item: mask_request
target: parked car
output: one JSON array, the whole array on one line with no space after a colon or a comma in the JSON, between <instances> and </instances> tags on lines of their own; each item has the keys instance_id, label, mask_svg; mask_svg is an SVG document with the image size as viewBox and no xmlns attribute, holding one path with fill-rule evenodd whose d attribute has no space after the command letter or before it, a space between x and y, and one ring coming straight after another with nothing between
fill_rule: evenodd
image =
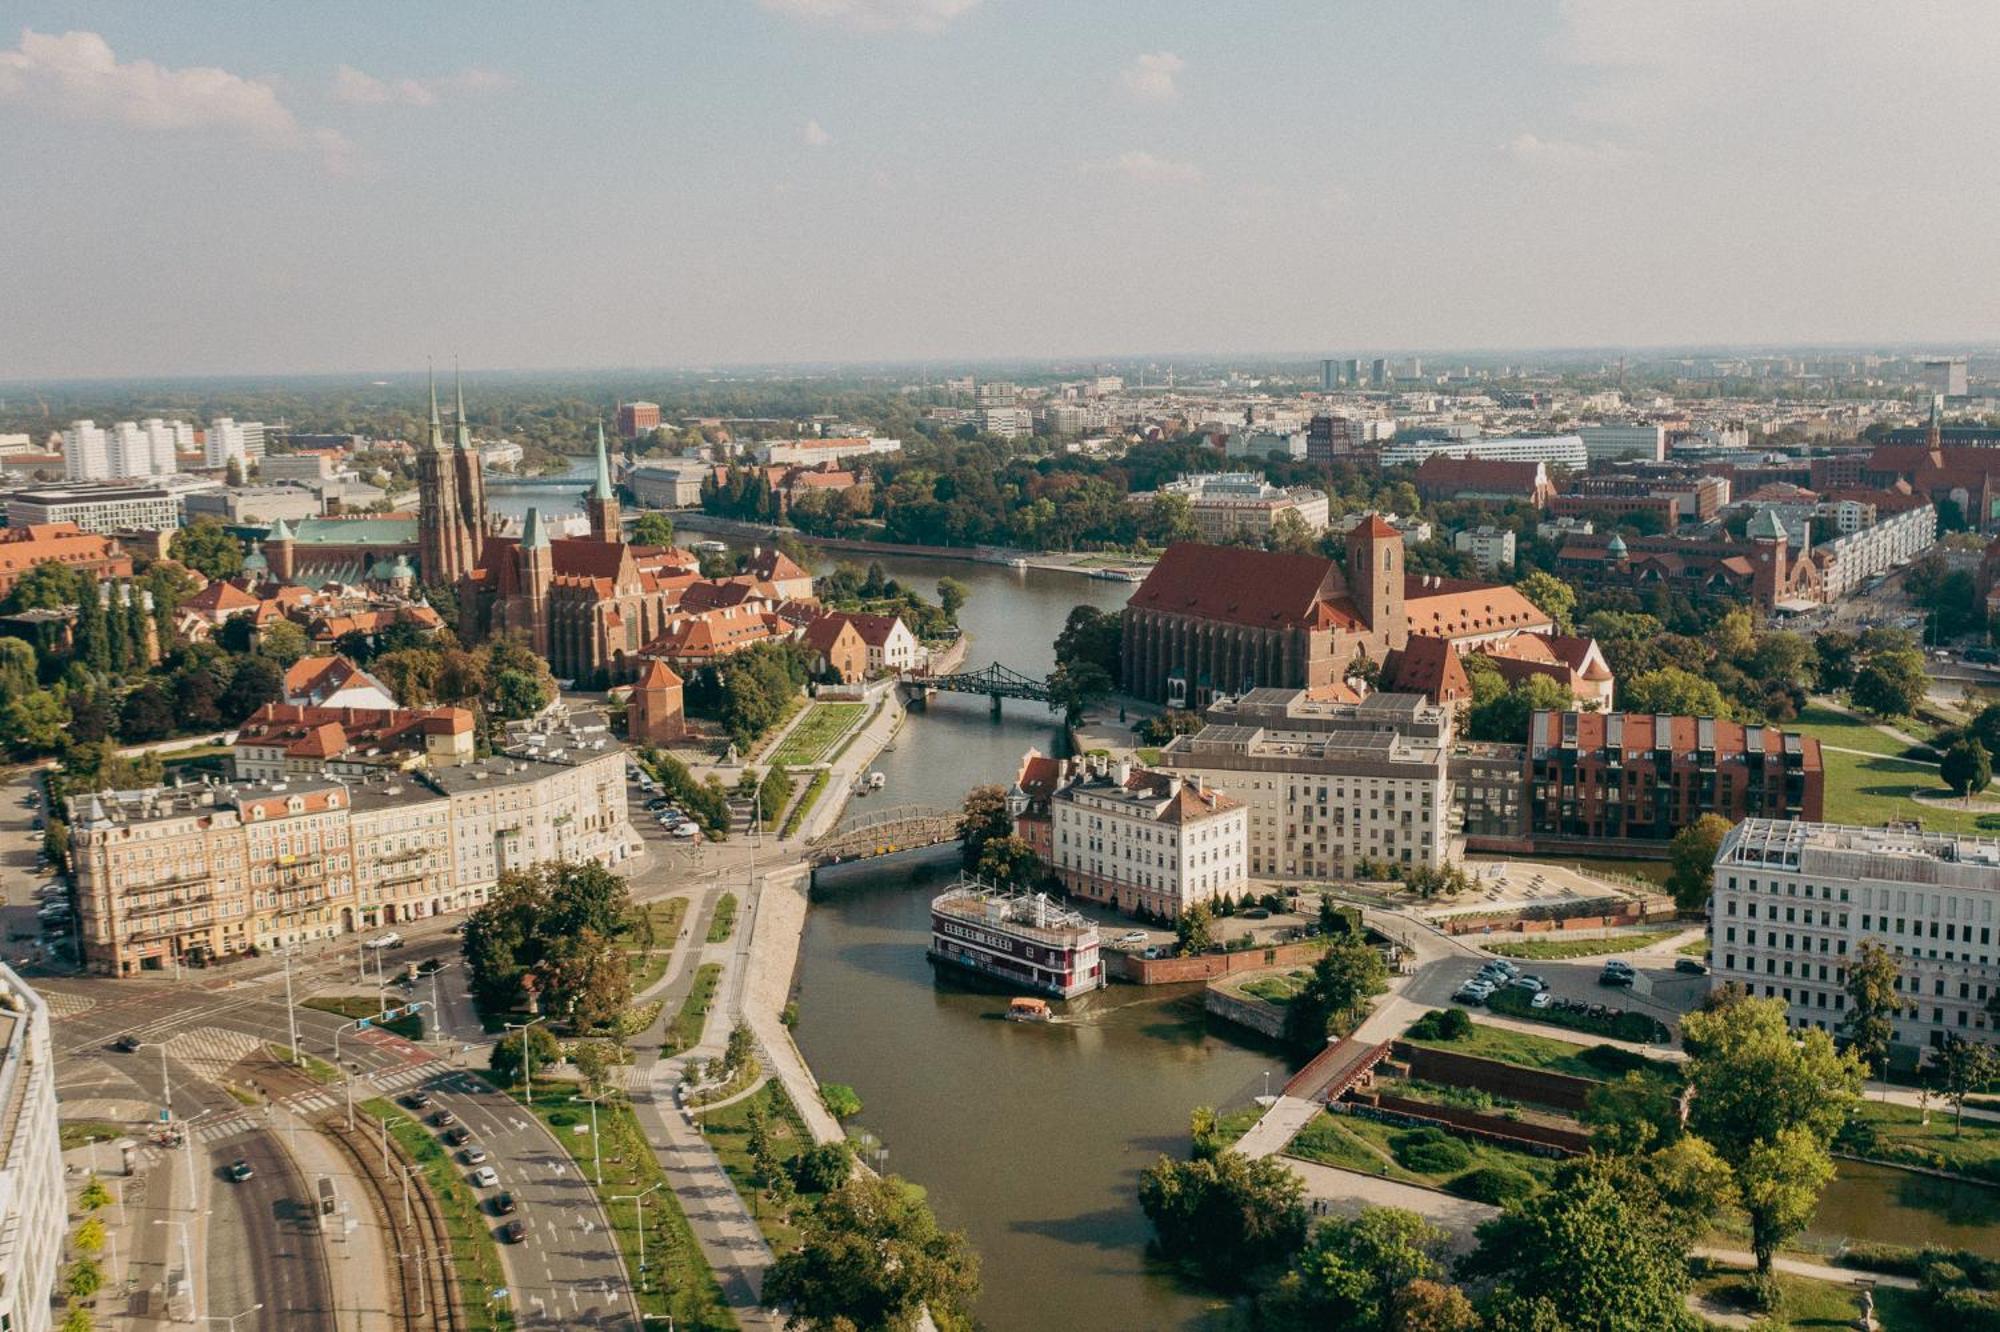
<instances>
[{"instance_id":1,"label":"parked car","mask_svg":"<svg viewBox=\"0 0 2000 1332\"><path fill-rule=\"evenodd\" d=\"M482 1167L473 1171L469 1177L471 1183L477 1188L489 1188L497 1185L498 1179L496 1172L490 1167Z\"/></svg>"},{"instance_id":2,"label":"parked car","mask_svg":"<svg viewBox=\"0 0 2000 1332\"><path fill-rule=\"evenodd\" d=\"M134 1053L142 1047L142 1042L135 1034L126 1034L118 1038L114 1043L113 1048L122 1053Z\"/></svg>"},{"instance_id":3,"label":"parked car","mask_svg":"<svg viewBox=\"0 0 2000 1332\"><path fill-rule=\"evenodd\" d=\"M372 949L380 950L400 947L403 941L400 935L394 931L390 931L369 940L367 946Z\"/></svg>"},{"instance_id":4,"label":"parked car","mask_svg":"<svg viewBox=\"0 0 2000 1332\"><path fill-rule=\"evenodd\" d=\"M1538 995L1547 989L1546 982L1537 976L1529 975L1523 975L1514 978L1508 982L1509 988L1524 990L1532 995Z\"/></svg>"},{"instance_id":5,"label":"parked car","mask_svg":"<svg viewBox=\"0 0 2000 1332\"><path fill-rule=\"evenodd\" d=\"M1557 1001L1555 995L1543 990L1528 1000L1528 1008L1548 1008Z\"/></svg>"},{"instance_id":6,"label":"parked car","mask_svg":"<svg viewBox=\"0 0 2000 1332\"><path fill-rule=\"evenodd\" d=\"M524 1241L526 1234L526 1227L524 1222L518 1219L508 1222L500 1228L499 1234L503 1242L510 1244L518 1244Z\"/></svg>"},{"instance_id":7,"label":"parked car","mask_svg":"<svg viewBox=\"0 0 2000 1332\"><path fill-rule=\"evenodd\" d=\"M1635 975L1629 967L1618 969L1609 964L1597 976L1597 983L1602 986L1630 986L1634 983Z\"/></svg>"},{"instance_id":8,"label":"parked car","mask_svg":"<svg viewBox=\"0 0 2000 1332\"><path fill-rule=\"evenodd\" d=\"M1473 979L1461 987L1453 996L1456 1001L1469 1005L1482 1005L1493 992L1493 986Z\"/></svg>"},{"instance_id":9,"label":"parked car","mask_svg":"<svg viewBox=\"0 0 2000 1332\"><path fill-rule=\"evenodd\" d=\"M254 1177L254 1169L246 1160L238 1158L228 1169L228 1176L231 1181L239 1183L247 1181Z\"/></svg>"},{"instance_id":10,"label":"parked car","mask_svg":"<svg viewBox=\"0 0 2000 1332\"><path fill-rule=\"evenodd\" d=\"M695 837L698 832L697 826L691 822L683 822L670 829L671 835L677 838L688 839Z\"/></svg>"},{"instance_id":11,"label":"parked car","mask_svg":"<svg viewBox=\"0 0 2000 1332\"><path fill-rule=\"evenodd\" d=\"M1118 936L1114 942L1121 945L1144 945L1149 937L1144 931L1129 931Z\"/></svg>"},{"instance_id":12,"label":"parked car","mask_svg":"<svg viewBox=\"0 0 2000 1332\"><path fill-rule=\"evenodd\" d=\"M1707 965L1701 961L1691 957L1681 957L1676 960L1674 968L1677 972L1694 975L1706 975L1709 969Z\"/></svg>"},{"instance_id":13,"label":"parked car","mask_svg":"<svg viewBox=\"0 0 2000 1332\"><path fill-rule=\"evenodd\" d=\"M1504 972L1511 978L1520 974L1521 969L1516 963L1506 958L1496 957L1489 960L1486 965L1494 967Z\"/></svg>"},{"instance_id":14,"label":"parked car","mask_svg":"<svg viewBox=\"0 0 2000 1332\"><path fill-rule=\"evenodd\" d=\"M1250 920L1264 920L1269 918L1271 913L1267 908L1256 907L1245 910L1241 913L1244 918Z\"/></svg>"},{"instance_id":15,"label":"parked car","mask_svg":"<svg viewBox=\"0 0 2000 1332\"><path fill-rule=\"evenodd\" d=\"M463 1148L460 1153L463 1163L470 1166L479 1166L489 1158L483 1148L474 1144ZM491 1174L490 1170L481 1173Z\"/></svg>"},{"instance_id":16,"label":"parked car","mask_svg":"<svg viewBox=\"0 0 2000 1332\"><path fill-rule=\"evenodd\" d=\"M431 1117L433 1125L440 1128L450 1127L457 1122L457 1117L452 1111L446 1108L440 1108Z\"/></svg>"}]
</instances>

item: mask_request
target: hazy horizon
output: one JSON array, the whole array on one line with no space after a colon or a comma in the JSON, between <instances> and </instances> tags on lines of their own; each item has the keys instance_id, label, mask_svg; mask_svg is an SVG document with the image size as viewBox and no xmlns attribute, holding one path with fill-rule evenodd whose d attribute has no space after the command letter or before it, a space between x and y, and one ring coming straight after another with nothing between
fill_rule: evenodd
<instances>
[{"instance_id":1,"label":"hazy horizon","mask_svg":"<svg viewBox=\"0 0 2000 1332\"><path fill-rule=\"evenodd\" d=\"M521 373L685 373L1000 363L1297 360L1326 355L1452 356L1879 347L1957 351L2000 343L2000 189L1984 73L2000 63L2000 8L1960 0L1910 7L1551 0L1488 8L1269 0L1251 6L1039 0L692 0L667 10L630 1L570 14L370 6L278 11L231 2L187 10L23 0L0 46L0 165L21 204L0 217L0 242L17 260L0 280L0 383L411 372L429 357Z\"/></svg>"}]
</instances>

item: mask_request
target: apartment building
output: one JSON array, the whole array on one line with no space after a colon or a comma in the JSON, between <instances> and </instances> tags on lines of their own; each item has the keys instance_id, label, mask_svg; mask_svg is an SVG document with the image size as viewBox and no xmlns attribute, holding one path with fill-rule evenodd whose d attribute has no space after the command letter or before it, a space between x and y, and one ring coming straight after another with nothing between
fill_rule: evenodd
<instances>
[{"instance_id":1,"label":"apartment building","mask_svg":"<svg viewBox=\"0 0 2000 1332\"><path fill-rule=\"evenodd\" d=\"M1793 1026L1835 1031L1847 1013L1846 967L1864 941L1875 940L1895 953L1901 973L1896 984L1906 1003L1894 1021L1892 1040L1907 1051L1938 1048L1950 1036L1991 1042L1996 1028L1985 1007L2000 985L2000 948L1996 948L1996 901L2000 901L2000 841L1897 827L1869 828L1752 818L1731 829L1715 859L1710 921L1713 983L1738 983L1758 997L1783 999Z\"/></svg>"},{"instance_id":2,"label":"apartment building","mask_svg":"<svg viewBox=\"0 0 2000 1332\"><path fill-rule=\"evenodd\" d=\"M1665 459L1667 447L1667 429L1658 424L1601 424L1579 427L1577 434L1582 439L1587 456L1590 460L1607 459L1642 458L1657 461Z\"/></svg>"},{"instance_id":3,"label":"apartment building","mask_svg":"<svg viewBox=\"0 0 2000 1332\"><path fill-rule=\"evenodd\" d=\"M1242 893L1247 886L1247 825L1243 805L1218 791L1175 773L1146 771L1121 762L1092 767L1053 793L1049 799L1054 871L1071 894L1135 915L1170 920L1195 903Z\"/></svg>"},{"instance_id":4,"label":"apartment building","mask_svg":"<svg viewBox=\"0 0 2000 1332\"><path fill-rule=\"evenodd\" d=\"M1453 537L1454 551L1469 555L1477 572L1483 576L1494 577L1512 569L1516 561L1517 537L1512 530L1486 525L1456 532Z\"/></svg>"},{"instance_id":5,"label":"apartment building","mask_svg":"<svg viewBox=\"0 0 2000 1332\"><path fill-rule=\"evenodd\" d=\"M100 793L70 799L72 851L84 956L96 974L127 976L225 960L235 955L471 909L483 903L501 874L545 861L590 859L611 866L636 853L641 846L627 819L622 749L582 727L525 733L498 755L444 769L375 772L363 778L302 777Z\"/></svg>"},{"instance_id":6,"label":"apartment building","mask_svg":"<svg viewBox=\"0 0 2000 1332\"><path fill-rule=\"evenodd\" d=\"M1376 693L1359 704L1315 703L1298 690L1258 689L1235 701L1210 707L1202 731L1177 738L1161 752L1161 769L1227 793L1246 807L1249 872L1263 877L1310 879L1349 878L1364 861L1433 867L1451 857L1451 785L1446 765L1451 723L1448 711L1414 694Z\"/></svg>"},{"instance_id":7,"label":"apartment building","mask_svg":"<svg viewBox=\"0 0 2000 1332\"><path fill-rule=\"evenodd\" d=\"M1937 513L1933 505L1918 498L1876 491L1865 501L1853 496L1842 498L1837 491L1823 497L1815 512L1823 511L1830 527L1842 533L1813 547L1810 557L1821 566L1823 597L1830 602L1849 595L1867 579L1913 561L1930 549L1937 541ZM1873 508L1873 519L1863 523L1862 508Z\"/></svg>"},{"instance_id":8,"label":"apartment building","mask_svg":"<svg viewBox=\"0 0 2000 1332\"><path fill-rule=\"evenodd\" d=\"M55 1082L55 1053L51 1040L49 1011L43 999L6 965L0 963L0 1328L10 1332L51 1332L53 1321L53 1294L69 1219L64 1189Z\"/></svg>"},{"instance_id":9,"label":"apartment building","mask_svg":"<svg viewBox=\"0 0 2000 1332\"><path fill-rule=\"evenodd\" d=\"M1427 439L1398 441L1384 445L1380 459L1384 466L1420 463L1433 456L1540 462L1581 470L1587 465L1587 454L1582 440L1575 434L1548 437L1480 437L1464 439Z\"/></svg>"},{"instance_id":10,"label":"apartment building","mask_svg":"<svg viewBox=\"0 0 2000 1332\"><path fill-rule=\"evenodd\" d=\"M1137 492L1128 497L1131 503L1148 504L1161 495L1181 496L1188 501L1191 517L1203 540L1224 543L1246 536L1262 540L1277 530L1285 514L1292 514L1310 535L1317 536L1327 529L1330 508L1325 493L1311 486L1288 488L1272 485L1259 473L1205 473L1183 475L1152 492Z\"/></svg>"},{"instance_id":11,"label":"apartment building","mask_svg":"<svg viewBox=\"0 0 2000 1332\"><path fill-rule=\"evenodd\" d=\"M216 468L224 467L233 459L247 468L251 462L262 458L266 450L266 426L260 422L237 422L233 418L223 417L212 420L205 434L205 465Z\"/></svg>"}]
</instances>

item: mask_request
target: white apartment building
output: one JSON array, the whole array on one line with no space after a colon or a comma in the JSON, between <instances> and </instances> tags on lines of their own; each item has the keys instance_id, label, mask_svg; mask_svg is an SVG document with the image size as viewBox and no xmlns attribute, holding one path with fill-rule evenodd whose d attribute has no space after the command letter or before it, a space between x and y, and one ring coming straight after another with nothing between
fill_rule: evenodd
<instances>
[{"instance_id":1,"label":"white apartment building","mask_svg":"<svg viewBox=\"0 0 2000 1332\"><path fill-rule=\"evenodd\" d=\"M238 422L231 418L214 418L207 429L205 443L205 464L210 467L225 467L232 458L247 467L249 463L264 456L266 447L266 426L260 422Z\"/></svg>"},{"instance_id":2,"label":"white apartment building","mask_svg":"<svg viewBox=\"0 0 2000 1332\"><path fill-rule=\"evenodd\" d=\"M1513 531L1483 524L1478 528L1456 532L1453 538L1454 551L1469 554L1481 575L1491 577L1513 567L1516 561L1517 539Z\"/></svg>"},{"instance_id":3,"label":"white apartment building","mask_svg":"<svg viewBox=\"0 0 2000 1332\"><path fill-rule=\"evenodd\" d=\"M1276 431L1269 430L1237 429L1231 433L1225 446L1225 455L1232 459L1255 459L1260 460L1279 459L1302 460L1307 455L1308 436L1305 430Z\"/></svg>"},{"instance_id":4,"label":"white apartment building","mask_svg":"<svg viewBox=\"0 0 2000 1332\"><path fill-rule=\"evenodd\" d=\"M111 457L109 433L89 419L73 421L62 433L62 447L66 479L73 481L94 481L111 479L115 475Z\"/></svg>"},{"instance_id":5,"label":"white apartment building","mask_svg":"<svg viewBox=\"0 0 2000 1332\"><path fill-rule=\"evenodd\" d=\"M981 431L1007 439L1026 437L1033 433L1033 412L1030 408L1011 406L982 407L979 412Z\"/></svg>"},{"instance_id":6,"label":"white apartment building","mask_svg":"<svg viewBox=\"0 0 2000 1332\"><path fill-rule=\"evenodd\" d=\"M30 488L8 493L4 499L8 527L70 522L87 532L103 534L134 530L171 531L182 527L184 497L193 490L216 488L216 484L182 476L178 481L197 481L197 485L118 485L83 483Z\"/></svg>"},{"instance_id":7,"label":"white apartment building","mask_svg":"<svg viewBox=\"0 0 2000 1332\"><path fill-rule=\"evenodd\" d=\"M0 1328L10 1332L49 1332L54 1325L52 1297L68 1225L49 1014L44 1000L5 965L0 963Z\"/></svg>"},{"instance_id":8,"label":"white apartment building","mask_svg":"<svg viewBox=\"0 0 2000 1332\"><path fill-rule=\"evenodd\" d=\"M1283 514L1292 513L1311 535L1317 536L1327 529L1329 509L1326 493L1313 487L1284 488L1270 484L1258 473L1206 473L1181 476L1174 481L1163 484L1157 492L1137 492L1128 497L1132 503L1147 504L1159 495L1177 495L1188 499L1192 518L1204 540L1221 543L1246 535L1261 539L1275 531Z\"/></svg>"},{"instance_id":9,"label":"white apartment building","mask_svg":"<svg viewBox=\"0 0 2000 1332\"><path fill-rule=\"evenodd\" d=\"M1196 902L1207 902L1222 894L1239 895L1247 888L1247 824L1244 806L1221 792L1176 773L1152 772L1121 762L1099 767L1053 793L1050 800L1053 869L1071 894L1129 913L1170 920Z\"/></svg>"},{"instance_id":10,"label":"white apartment building","mask_svg":"<svg viewBox=\"0 0 2000 1332\"><path fill-rule=\"evenodd\" d=\"M1996 943L1996 903L2000 903L2000 841L1891 827L1872 828L1748 818L1726 835L1714 864L1710 930L1713 984L1739 983L1757 997L1783 999L1792 1025L1835 1032L1847 1014L1846 967L1864 940L1874 940L1893 950L1902 971L1897 984L1907 1003L1895 1021L1893 1039L1900 1047L1938 1048L1948 1035L1991 1042L1995 1030L1985 1006L2000 983L2000 947Z\"/></svg>"},{"instance_id":11,"label":"white apartment building","mask_svg":"<svg viewBox=\"0 0 2000 1332\"><path fill-rule=\"evenodd\" d=\"M1912 561L1930 549L1937 541L1937 516L1935 508L1927 503L1884 515L1878 511L1874 523L1856 529L1814 546L1814 556L1822 563L1822 578L1825 600L1832 601L1847 595L1869 578Z\"/></svg>"},{"instance_id":12,"label":"white apartment building","mask_svg":"<svg viewBox=\"0 0 2000 1332\"><path fill-rule=\"evenodd\" d=\"M691 508L700 506L703 482L714 473L714 464L697 459L650 462L632 469L626 474L625 484L642 508Z\"/></svg>"},{"instance_id":13,"label":"white apartment building","mask_svg":"<svg viewBox=\"0 0 2000 1332\"><path fill-rule=\"evenodd\" d=\"M1547 437L1484 437L1469 439L1438 439L1399 441L1385 445L1381 452L1381 461L1384 466L1421 463L1426 458L1439 454L1454 458L1474 458L1514 461L1540 461L1581 471L1587 466L1588 458L1582 438L1575 434Z\"/></svg>"},{"instance_id":14,"label":"white apartment building","mask_svg":"<svg viewBox=\"0 0 2000 1332\"><path fill-rule=\"evenodd\" d=\"M1176 738L1161 754L1161 768L1227 791L1247 808L1250 873L1273 878L1319 879L1351 877L1364 861L1433 868L1449 859L1453 843L1448 755L1451 723L1446 711L1416 695L1377 693L1358 705L1312 702L1297 690L1259 689L1211 708L1201 732Z\"/></svg>"},{"instance_id":15,"label":"white apartment building","mask_svg":"<svg viewBox=\"0 0 2000 1332\"><path fill-rule=\"evenodd\" d=\"M1580 427L1576 432L1583 442L1589 460L1641 458L1656 461L1665 460L1667 450L1667 432L1665 426L1649 424L1602 424Z\"/></svg>"}]
</instances>

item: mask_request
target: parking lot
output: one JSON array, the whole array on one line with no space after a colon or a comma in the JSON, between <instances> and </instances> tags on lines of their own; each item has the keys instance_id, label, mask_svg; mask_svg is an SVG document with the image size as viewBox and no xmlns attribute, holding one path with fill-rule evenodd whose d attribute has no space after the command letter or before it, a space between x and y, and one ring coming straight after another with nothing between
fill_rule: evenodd
<instances>
[{"instance_id":1,"label":"parking lot","mask_svg":"<svg viewBox=\"0 0 2000 1332\"><path fill-rule=\"evenodd\" d=\"M1557 961L1499 959L1542 981L1553 1005L1560 1001L1584 1005L1597 1004L1649 1014L1672 1029L1677 1041L1679 1016L1699 1006L1709 987L1709 975L1676 969L1682 960L1673 954L1652 950L1642 953L1610 954L1606 956ZM1608 960L1619 960L1631 966L1632 982L1629 986L1605 985L1599 979ZM1455 979L1459 984L1477 974L1482 959L1468 959ZM1563 1035L1560 1029L1551 1026L1550 1035ZM1587 1034L1576 1033L1573 1038L1588 1041Z\"/></svg>"}]
</instances>

